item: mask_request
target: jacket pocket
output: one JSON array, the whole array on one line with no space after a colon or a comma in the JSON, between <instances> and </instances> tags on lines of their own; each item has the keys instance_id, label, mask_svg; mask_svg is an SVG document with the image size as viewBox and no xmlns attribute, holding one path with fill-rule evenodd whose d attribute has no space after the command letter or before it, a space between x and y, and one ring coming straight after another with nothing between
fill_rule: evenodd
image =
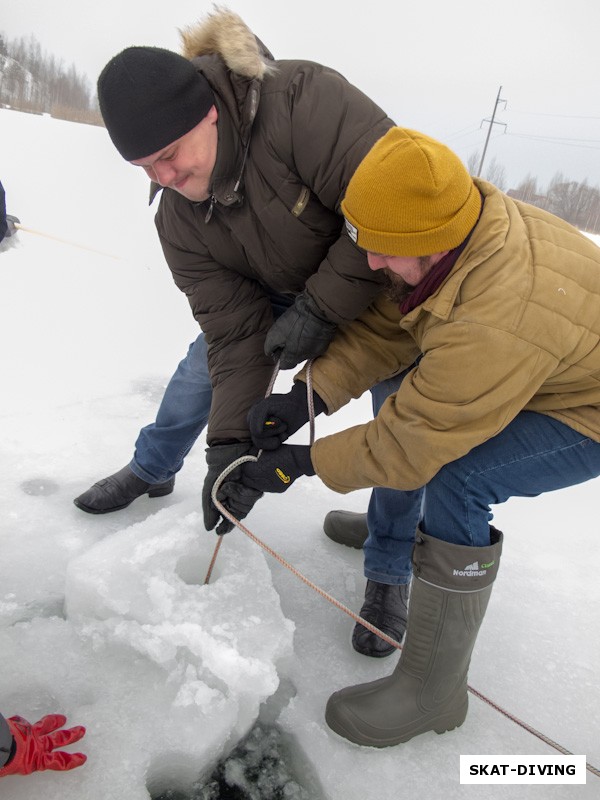
<instances>
[{"instance_id":1,"label":"jacket pocket","mask_svg":"<svg viewBox=\"0 0 600 800\"><path fill-rule=\"evenodd\" d=\"M297 217L301 215L305 208L308 202L310 195L310 191L307 186L302 186L297 200L295 204L292 209L292 214Z\"/></svg>"}]
</instances>

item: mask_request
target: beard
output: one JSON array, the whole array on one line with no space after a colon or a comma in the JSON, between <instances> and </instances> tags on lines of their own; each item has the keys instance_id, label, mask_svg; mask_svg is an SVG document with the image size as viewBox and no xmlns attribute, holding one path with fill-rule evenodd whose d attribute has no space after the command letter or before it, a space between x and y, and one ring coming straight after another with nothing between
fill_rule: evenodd
<instances>
[{"instance_id":1,"label":"beard","mask_svg":"<svg viewBox=\"0 0 600 800\"><path fill-rule=\"evenodd\" d=\"M386 267L384 270L384 292L389 300L399 305L411 295L416 286L410 284ZM423 256L419 258L419 264L424 278L432 265L430 256Z\"/></svg>"},{"instance_id":2,"label":"beard","mask_svg":"<svg viewBox=\"0 0 600 800\"><path fill-rule=\"evenodd\" d=\"M414 288L408 284L401 278L390 271L386 270L384 274L384 292L387 298L392 302L399 305L407 298L410 296Z\"/></svg>"}]
</instances>

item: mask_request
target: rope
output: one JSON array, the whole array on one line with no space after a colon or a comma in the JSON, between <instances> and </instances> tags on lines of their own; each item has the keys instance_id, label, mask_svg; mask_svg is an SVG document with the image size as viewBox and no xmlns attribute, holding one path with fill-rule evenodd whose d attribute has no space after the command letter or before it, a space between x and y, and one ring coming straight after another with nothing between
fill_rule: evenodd
<instances>
[{"instance_id":1,"label":"rope","mask_svg":"<svg viewBox=\"0 0 600 800\"><path fill-rule=\"evenodd\" d=\"M245 455L239 458L227 467L219 476L213 485L211 495L212 500L219 512L254 542L302 581L337 608L399 651L403 650L402 645L343 604L304 575L268 545L256 536L226 509L216 497L217 492L226 477L242 463L257 461L262 451L256 456ZM513 722L565 756L574 754L547 736L506 710L475 688L467 684L467 691ZM312 392L312 360L307 364L307 395L311 428L310 435L310 445L314 443L314 406ZM209 582L212 571L223 537L219 536L204 584ZM265 396L270 395L279 370L279 364L277 364ZM600 778L600 770L588 762L585 769Z\"/></svg>"},{"instance_id":2,"label":"rope","mask_svg":"<svg viewBox=\"0 0 600 800\"><path fill-rule=\"evenodd\" d=\"M225 477L242 463L257 461L259 457L247 455L239 458L227 467L215 482L211 496L214 503L220 512L224 516L264 550L311 588L339 609L396 648L401 649L399 643L361 617L313 582L287 561L268 545L256 536L229 512L216 498L216 492ZM223 539L222 534L218 539ZM213 562L215 557L213 554Z\"/></svg>"},{"instance_id":3,"label":"rope","mask_svg":"<svg viewBox=\"0 0 600 800\"><path fill-rule=\"evenodd\" d=\"M120 260L120 257L88 246L55 236L51 234L24 226L19 223L14 223L15 228L20 231L44 237L60 243L69 245L81 249L108 257L116 260Z\"/></svg>"},{"instance_id":4,"label":"rope","mask_svg":"<svg viewBox=\"0 0 600 800\"><path fill-rule=\"evenodd\" d=\"M218 554L220 548L223 540L223 534L217 536L217 541L209 567L205 578L204 585L209 584L212 573Z\"/></svg>"},{"instance_id":5,"label":"rope","mask_svg":"<svg viewBox=\"0 0 600 800\"><path fill-rule=\"evenodd\" d=\"M478 698L503 715L559 752L565 755L573 755L572 751L568 750L544 734L512 714L491 700L476 689L468 685L468 691ZM600 770L588 762L586 762L586 769L597 777L600 777Z\"/></svg>"}]
</instances>

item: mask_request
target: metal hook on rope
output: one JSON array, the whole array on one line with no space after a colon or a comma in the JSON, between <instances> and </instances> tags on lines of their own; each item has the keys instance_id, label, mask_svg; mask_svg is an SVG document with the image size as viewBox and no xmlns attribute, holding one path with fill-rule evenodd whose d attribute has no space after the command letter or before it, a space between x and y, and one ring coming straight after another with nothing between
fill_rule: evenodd
<instances>
[{"instance_id":1,"label":"metal hook on rope","mask_svg":"<svg viewBox=\"0 0 600 800\"><path fill-rule=\"evenodd\" d=\"M246 462L257 461L261 454L262 450L255 456L246 455L239 458L223 470L213 485L211 495L212 500L219 512L246 535L307 585L339 609L399 651L403 650L401 644L361 617L310 580L269 546L257 537L226 509L216 497L218 490L226 477L241 464ZM507 718L563 755L573 755L573 753L517 717L468 684L468 691ZM314 443L315 430L312 382L312 360L306 363L307 400L309 412L310 434L310 446ZM218 539L204 583L208 584L224 534L220 534ZM279 371L279 361L275 367L265 398L271 394ZM586 762L586 770L600 778L600 770L591 764Z\"/></svg>"}]
</instances>

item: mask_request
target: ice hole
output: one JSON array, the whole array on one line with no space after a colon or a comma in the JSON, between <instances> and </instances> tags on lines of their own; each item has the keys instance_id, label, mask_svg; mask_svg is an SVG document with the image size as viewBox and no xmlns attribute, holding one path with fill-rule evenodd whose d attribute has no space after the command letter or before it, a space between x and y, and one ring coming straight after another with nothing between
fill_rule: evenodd
<instances>
[{"instance_id":1,"label":"ice hole","mask_svg":"<svg viewBox=\"0 0 600 800\"><path fill-rule=\"evenodd\" d=\"M250 732L234 749L229 755L220 761L210 775L197 781L189 793L181 789L173 778L168 788L162 788L160 793L153 791L153 786L147 785L152 800L323 800L324 795L310 764L291 737L283 734L277 726L257 723ZM165 759L165 765L173 776L173 767L170 757ZM160 782L156 779L154 787L165 786L166 782L164 775Z\"/></svg>"},{"instance_id":2,"label":"ice hole","mask_svg":"<svg viewBox=\"0 0 600 800\"><path fill-rule=\"evenodd\" d=\"M270 727L274 725L281 712L297 694L297 689L293 682L288 678L283 677L280 681L278 688L275 693L268 698L261 705L259 713L259 722L265 727Z\"/></svg>"},{"instance_id":3,"label":"ice hole","mask_svg":"<svg viewBox=\"0 0 600 800\"><path fill-rule=\"evenodd\" d=\"M186 554L179 559L175 567L175 572L182 581L188 585L203 585L205 581L213 553L212 549L209 553ZM221 567L217 558L210 577L210 583L214 583L221 575Z\"/></svg>"},{"instance_id":4,"label":"ice hole","mask_svg":"<svg viewBox=\"0 0 600 800\"><path fill-rule=\"evenodd\" d=\"M198 773L191 758L181 753L169 752L154 760L148 772L146 787L150 797L154 800L161 798L165 800L188 800L193 797L192 792L194 786L198 780Z\"/></svg>"}]
</instances>

